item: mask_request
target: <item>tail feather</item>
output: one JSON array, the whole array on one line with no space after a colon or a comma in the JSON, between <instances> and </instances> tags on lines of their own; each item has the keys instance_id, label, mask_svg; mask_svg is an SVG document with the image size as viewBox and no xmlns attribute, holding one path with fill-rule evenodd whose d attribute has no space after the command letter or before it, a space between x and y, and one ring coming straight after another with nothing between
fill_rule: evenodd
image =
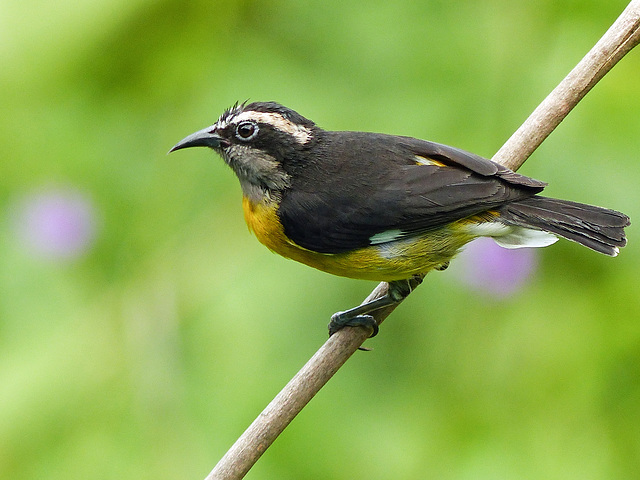
<instances>
[{"instance_id":1,"label":"tail feather","mask_svg":"<svg viewBox=\"0 0 640 480\"><path fill-rule=\"evenodd\" d=\"M629 217L620 212L600 207L568 201L544 197L538 195L505 205L500 212L500 220L506 224L545 231L576 242L596 251L612 256L617 255L619 248L626 245L624 227L630 225Z\"/></svg>"}]
</instances>

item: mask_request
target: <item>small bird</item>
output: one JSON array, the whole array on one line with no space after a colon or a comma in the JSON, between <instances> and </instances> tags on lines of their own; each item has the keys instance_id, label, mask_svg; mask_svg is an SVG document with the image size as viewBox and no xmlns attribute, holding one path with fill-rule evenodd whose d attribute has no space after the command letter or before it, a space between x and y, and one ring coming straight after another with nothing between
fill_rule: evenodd
<instances>
[{"instance_id":1,"label":"small bird","mask_svg":"<svg viewBox=\"0 0 640 480\"><path fill-rule=\"evenodd\" d=\"M181 140L170 151L199 146L213 148L235 172L241 184L245 220L260 242L278 254L332 274L346 277L389 282L388 294L378 300L333 315L328 328L331 335L344 326L365 326L372 329L371 337L379 331L371 312L401 301L430 270L444 270L450 261L465 244L478 237L489 237L505 248L542 247L554 243L559 235L601 253L614 257L626 243L624 228L630 224L629 217L618 211L539 195L546 183L516 173L495 162L457 148L409 137L352 131L326 131L293 110L274 102L254 102L235 105L223 113L216 123Z\"/></svg>"}]
</instances>

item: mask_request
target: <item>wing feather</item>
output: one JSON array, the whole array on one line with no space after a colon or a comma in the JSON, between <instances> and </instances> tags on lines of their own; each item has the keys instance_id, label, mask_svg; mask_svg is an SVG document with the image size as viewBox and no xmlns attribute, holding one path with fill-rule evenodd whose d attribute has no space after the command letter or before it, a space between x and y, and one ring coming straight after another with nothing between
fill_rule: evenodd
<instances>
[{"instance_id":1,"label":"wing feather","mask_svg":"<svg viewBox=\"0 0 640 480\"><path fill-rule=\"evenodd\" d=\"M339 253L439 228L451 222L483 212L512 201L529 197L542 190L545 183L515 173L491 161L465 151L442 145L410 138L352 132L325 132L327 136L319 156L309 165L298 165L290 188L284 193L278 213L287 236L301 246L321 253ZM434 159L433 163L416 161L416 156ZM334 152L345 152L339 158Z\"/></svg>"}]
</instances>

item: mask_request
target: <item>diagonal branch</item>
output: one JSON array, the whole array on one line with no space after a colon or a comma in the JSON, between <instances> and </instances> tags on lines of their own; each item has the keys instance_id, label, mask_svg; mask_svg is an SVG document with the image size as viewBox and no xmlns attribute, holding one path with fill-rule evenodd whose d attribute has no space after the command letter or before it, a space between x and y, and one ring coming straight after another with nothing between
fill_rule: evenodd
<instances>
[{"instance_id":1,"label":"diagonal branch","mask_svg":"<svg viewBox=\"0 0 640 480\"><path fill-rule=\"evenodd\" d=\"M364 328L344 328L331 337L283 389L248 428L219 462L205 480L235 480L243 478L260 457L292 420L362 344L370 333ZM595 84L627 53L640 42L640 0L632 0L622 14L591 50L567 76L548 96L494 156L493 160L514 170L518 169L531 154L560 123ZM382 281L363 303L384 296L389 285ZM376 321L380 324L395 308L397 304L375 312Z\"/></svg>"},{"instance_id":2,"label":"diagonal branch","mask_svg":"<svg viewBox=\"0 0 640 480\"><path fill-rule=\"evenodd\" d=\"M640 1L632 0L616 21L590 51L534 111L491 159L516 171L599 80L603 78L620 59L640 42Z\"/></svg>"}]
</instances>

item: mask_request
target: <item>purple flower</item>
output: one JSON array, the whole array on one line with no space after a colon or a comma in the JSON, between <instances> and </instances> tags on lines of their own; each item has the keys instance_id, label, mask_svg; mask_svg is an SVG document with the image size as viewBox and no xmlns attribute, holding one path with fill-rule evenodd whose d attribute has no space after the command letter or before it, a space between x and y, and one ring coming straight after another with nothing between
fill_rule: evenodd
<instances>
[{"instance_id":1,"label":"purple flower","mask_svg":"<svg viewBox=\"0 0 640 480\"><path fill-rule=\"evenodd\" d=\"M94 242L96 234L96 224L95 211L91 201L83 194L73 188L55 188L26 195L18 202L13 215L14 230L21 244L31 253L41 257L52 259L72 259L80 256L87 252Z\"/></svg>"},{"instance_id":2,"label":"purple flower","mask_svg":"<svg viewBox=\"0 0 640 480\"><path fill-rule=\"evenodd\" d=\"M536 270L537 264L537 254L534 248L507 249L499 246L490 238L480 238L467 245L456 260L458 276L463 283L475 290L487 293L496 298L504 298L514 294L523 286Z\"/></svg>"}]
</instances>

